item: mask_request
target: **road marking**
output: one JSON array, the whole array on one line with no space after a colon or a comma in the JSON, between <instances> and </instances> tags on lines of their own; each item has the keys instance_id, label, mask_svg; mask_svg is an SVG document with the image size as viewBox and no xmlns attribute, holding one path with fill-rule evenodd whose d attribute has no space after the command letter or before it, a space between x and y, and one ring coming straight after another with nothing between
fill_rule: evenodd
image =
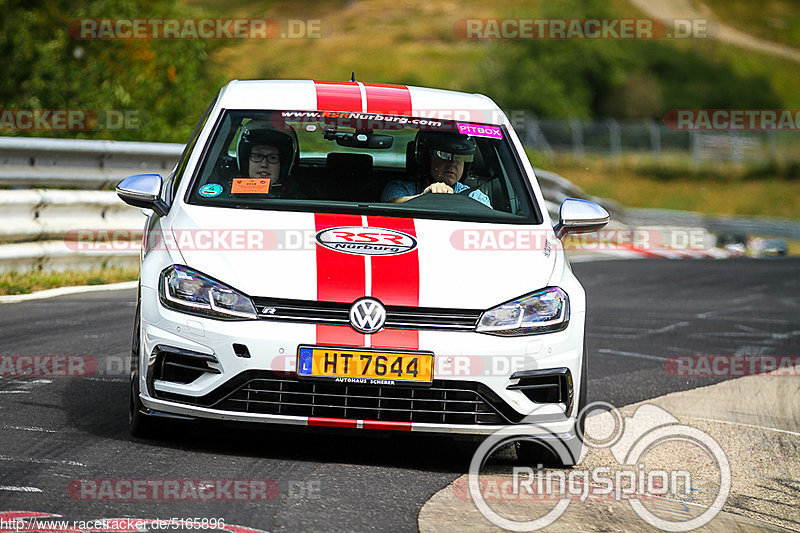
<instances>
[{"instance_id":1,"label":"road marking","mask_svg":"<svg viewBox=\"0 0 800 533\"><path fill-rule=\"evenodd\" d=\"M46 429L44 428L32 426L15 426L3 425L3 429L19 430L24 431L29 431L49 433L58 433L58 431Z\"/></svg>"},{"instance_id":2,"label":"road marking","mask_svg":"<svg viewBox=\"0 0 800 533\"><path fill-rule=\"evenodd\" d=\"M612 326L606 326L599 328L602 331L609 331L613 330L620 331L620 333L604 333L601 335L589 334L593 336L602 336L606 338L631 339L635 339L645 337L650 335L664 333L682 327L687 327L690 323L686 321L681 321L655 329L648 327L634 327ZM623 333L623 331L628 331L631 333Z\"/></svg>"},{"instance_id":3,"label":"road marking","mask_svg":"<svg viewBox=\"0 0 800 533\"><path fill-rule=\"evenodd\" d=\"M7 390L2 390L1 392L0 390L0 394L29 394L30 392L31 391L23 390L11 390L5 391Z\"/></svg>"},{"instance_id":4,"label":"road marking","mask_svg":"<svg viewBox=\"0 0 800 533\"><path fill-rule=\"evenodd\" d=\"M116 382L125 383L129 382L129 379L123 378L117 378L111 377L107 378L99 377L91 377L87 378L82 378L89 381L110 382Z\"/></svg>"},{"instance_id":5,"label":"road marking","mask_svg":"<svg viewBox=\"0 0 800 533\"><path fill-rule=\"evenodd\" d=\"M687 321L682 321L680 322L674 323L652 331L651 333L662 333L670 331L676 329L680 327L685 327L691 324Z\"/></svg>"},{"instance_id":6,"label":"road marking","mask_svg":"<svg viewBox=\"0 0 800 533\"><path fill-rule=\"evenodd\" d=\"M6 295L0 296L0 304L5 303L15 303L27 301L51 298L59 296L82 293L132 289L138 288L138 281L125 282L102 285L61 287L27 294L17 295Z\"/></svg>"},{"instance_id":7,"label":"road marking","mask_svg":"<svg viewBox=\"0 0 800 533\"><path fill-rule=\"evenodd\" d=\"M615 355L619 355L638 358L650 360L664 361L668 358L646 354L635 353L631 352L620 351L608 349L599 349L598 352L603 353Z\"/></svg>"},{"instance_id":8,"label":"road marking","mask_svg":"<svg viewBox=\"0 0 800 533\"><path fill-rule=\"evenodd\" d=\"M25 486L0 486L0 491L23 492L41 493L43 492L40 488Z\"/></svg>"},{"instance_id":9,"label":"road marking","mask_svg":"<svg viewBox=\"0 0 800 533\"><path fill-rule=\"evenodd\" d=\"M0 461L17 462L26 462L38 464L59 464L71 466L75 466L86 467L86 465L82 463L75 461L69 461L49 459L23 458L15 458L7 456L0 455Z\"/></svg>"},{"instance_id":10,"label":"road marking","mask_svg":"<svg viewBox=\"0 0 800 533\"><path fill-rule=\"evenodd\" d=\"M774 428L767 426L763 426L730 421L715 419L705 418L701 417L681 416L682 417L691 419L725 424L738 425L740 426L766 430L781 433L787 434L795 436L800 436L800 432L796 432Z\"/></svg>"}]
</instances>

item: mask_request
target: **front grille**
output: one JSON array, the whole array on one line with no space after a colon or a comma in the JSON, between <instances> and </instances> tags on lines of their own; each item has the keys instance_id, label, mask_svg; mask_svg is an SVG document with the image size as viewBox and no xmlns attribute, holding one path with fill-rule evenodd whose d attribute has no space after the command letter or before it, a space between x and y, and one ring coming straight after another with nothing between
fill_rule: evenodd
<instances>
[{"instance_id":1,"label":"front grille","mask_svg":"<svg viewBox=\"0 0 800 533\"><path fill-rule=\"evenodd\" d=\"M257 297L254 300L260 319L280 320L341 325L349 325L350 303L280 299ZM386 306L386 328L403 329L435 329L474 330L482 312L478 310L396 306Z\"/></svg>"},{"instance_id":2,"label":"front grille","mask_svg":"<svg viewBox=\"0 0 800 533\"><path fill-rule=\"evenodd\" d=\"M208 395L198 398L162 391L154 391L157 398L235 412L401 422L456 424L479 424L502 425L519 422L521 417L484 384L462 381L436 380L428 388L367 385L350 385L298 380L291 375L282 375L266 371L246 371Z\"/></svg>"},{"instance_id":3,"label":"front grille","mask_svg":"<svg viewBox=\"0 0 800 533\"><path fill-rule=\"evenodd\" d=\"M221 402L216 407L224 410L281 415L308 416L401 422L416 422L458 424L507 424L476 391L436 387L430 388L416 388L329 384L316 382L304 382L286 379L256 379L250 381Z\"/></svg>"}]
</instances>

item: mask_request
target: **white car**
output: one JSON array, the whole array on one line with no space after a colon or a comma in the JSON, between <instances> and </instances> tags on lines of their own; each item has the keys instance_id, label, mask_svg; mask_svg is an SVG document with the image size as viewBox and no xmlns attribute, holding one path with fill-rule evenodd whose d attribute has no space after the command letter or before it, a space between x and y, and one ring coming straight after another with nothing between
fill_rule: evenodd
<instances>
[{"instance_id":1,"label":"white car","mask_svg":"<svg viewBox=\"0 0 800 533\"><path fill-rule=\"evenodd\" d=\"M153 435L163 417L390 431L413 431L479 438L509 426L536 428L517 451L537 450L533 443L556 441L566 445L577 462L582 444L577 415L586 401L585 295L566 258L559 238L571 232L595 231L605 225L609 214L597 204L577 199L564 200L558 221L553 222L521 142L500 108L486 96L417 87L349 82L289 81L233 81L224 87L198 123L174 171L165 179L155 174L132 175L117 186L119 197L149 214L144 234L131 375L130 430L136 436Z\"/></svg>"}]
</instances>

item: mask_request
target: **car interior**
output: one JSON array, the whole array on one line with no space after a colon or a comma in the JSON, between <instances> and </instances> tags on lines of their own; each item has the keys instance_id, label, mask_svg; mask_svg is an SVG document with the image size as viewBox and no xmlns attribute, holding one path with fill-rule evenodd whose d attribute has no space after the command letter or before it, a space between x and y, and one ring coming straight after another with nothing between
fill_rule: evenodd
<instances>
[{"instance_id":1,"label":"car interior","mask_svg":"<svg viewBox=\"0 0 800 533\"><path fill-rule=\"evenodd\" d=\"M298 149L292 171L284 181L292 184L292 193L282 196L282 200L290 199L372 204L380 203L381 192L388 183L394 180L416 180L418 175L414 135L417 130L387 131L390 135L374 135L384 140L382 146L375 148L371 131L355 131L361 142L353 141L353 132L332 134L329 126L324 125L319 130L300 125L291 127L296 134ZM465 197L476 188L487 195L494 210L516 215L526 211L508 173L517 172L518 164L507 149L502 149L500 140L475 137L477 147L467 173L460 181L470 189L461 193ZM234 118L226 133L221 129L210 150L209 157L194 188L194 199L198 187L207 184L218 184L222 186L221 199L238 198L250 202L275 198L269 194L232 194L233 179L243 177L237 161L236 148L243 126L251 119L245 118ZM423 204L422 198L415 198L409 202ZM483 209L487 206L470 198ZM517 179L517 188L522 180Z\"/></svg>"}]
</instances>

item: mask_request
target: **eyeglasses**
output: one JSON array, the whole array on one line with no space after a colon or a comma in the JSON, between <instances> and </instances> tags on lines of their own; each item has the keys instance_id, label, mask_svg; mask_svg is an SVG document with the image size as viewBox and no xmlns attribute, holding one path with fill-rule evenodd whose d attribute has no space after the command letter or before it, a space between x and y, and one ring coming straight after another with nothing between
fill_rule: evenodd
<instances>
[{"instance_id":1,"label":"eyeglasses","mask_svg":"<svg viewBox=\"0 0 800 533\"><path fill-rule=\"evenodd\" d=\"M434 154L439 158L443 160L449 161L462 162L473 162L473 154L455 154L439 150L434 150Z\"/></svg>"},{"instance_id":2,"label":"eyeglasses","mask_svg":"<svg viewBox=\"0 0 800 533\"><path fill-rule=\"evenodd\" d=\"M275 153L267 154L253 152L250 153L249 160L254 163L260 163L266 158L267 162L271 164L275 164L280 162L280 155Z\"/></svg>"}]
</instances>

